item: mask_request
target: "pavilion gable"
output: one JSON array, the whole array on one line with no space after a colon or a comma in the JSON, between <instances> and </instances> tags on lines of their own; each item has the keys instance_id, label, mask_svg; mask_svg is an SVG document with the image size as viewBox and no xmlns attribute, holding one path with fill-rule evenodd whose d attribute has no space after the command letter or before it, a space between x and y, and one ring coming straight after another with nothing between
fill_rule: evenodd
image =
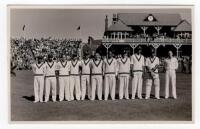
<instances>
[{"instance_id":1,"label":"pavilion gable","mask_svg":"<svg viewBox=\"0 0 200 129\"><path fill-rule=\"evenodd\" d=\"M114 32L119 31L133 31L133 29L132 28L128 26L120 20L118 20L117 23L113 24L109 27L107 31L116 31Z\"/></svg>"},{"instance_id":2,"label":"pavilion gable","mask_svg":"<svg viewBox=\"0 0 200 129\"><path fill-rule=\"evenodd\" d=\"M191 30L191 24L187 21L186 20L182 20L177 26L176 29L175 27L173 31L178 32L190 32Z\"/></svg>"},{"instance_id":3,"label":"pavilion gable","mask_svg":"<svg viewBox=\"0 0 200 129\"><path fill-rule=\"evenodd\" d=\"M130 26L175 26L180 23L181 19L182 20L180 15L178 14L170 14L164 13L166 14L156 13L149 13L151 14L143 13L118 13L118 19L122 21L127 25ZM153 19L153 20L150 19L154 18Z\"/></svg>"}]
</instances>

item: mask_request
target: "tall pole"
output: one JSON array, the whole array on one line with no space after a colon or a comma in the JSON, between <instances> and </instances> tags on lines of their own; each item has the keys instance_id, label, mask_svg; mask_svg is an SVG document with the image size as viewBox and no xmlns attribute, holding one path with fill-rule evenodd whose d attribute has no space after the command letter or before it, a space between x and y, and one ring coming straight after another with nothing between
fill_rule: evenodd
<instances>
[{"instance_id":1,"label":"tall pole","mask_svg":"<svg viewBox=\"0 0 200 129\"><path fill-rule=\"evenodd\" d=\"M140 27L142 28L144 35L146 35L146 31L148 27L144 26Z\"/></svg>"},{"instance_id":2,"label":"tall pole","mask_svg":"<svg viewBox=\"0 0 200 129\"><path fill-rule=\"evenodd\" d=\"M162 27L158 26L154 28L157 30L157 34L160 35L160 31Z\"/></svg>"},{"instance_id":3,"label":"tall pole","mask_svg":"<svg viewBox=\"0 0 200 129\"><path fill-rule=\"evenodd\" d=\"M25 39L26 41L25 36L25 31L26 27L27 26L23 25L22 30L22 37L23 41L22 41L24 45L25 43Z\"/></svg>"},{"instance_id":4,"label":"tall pole","mask_svg":"<svg viewBox=\"0 0 200 129\"><path fill-rule=\"evenodd\" d=\"M135 44L132 43L128 44L132 47L133 53L134 55L134 49L139 45L137 44L133 43Z\"/></svg>"},{"instance_id":5,"label":"tall pole","mask_svg":"<svg viewBox=\"0 0 200 129\"><path fill-rule=\"evenodd\" d=\"M177 51L176 50L177 54L176 52L177 58L179 57L178 51L179 53L179 48L183 45L181 44L173 44Z\"/></svg>"},{"instance_id":6,"label":"tall pole","mask_svg":"<svg viewBox=\"0 0 200 129\"><path fill-rule=\"evenodd\" d=\"M26 44L26 40L25 36L26 38L26 33L25 29L28 28L24 25L23 24L22 32L23 38L22 36L23 40L22 42L25 43L23 44L27 46L34 61L36 60L35 56L29 44Z\"/></svg>"},{"instance_id":7,"label":"tall pole","mask_svg":"<svg viewBox=\"0 0 200 129\"><path fill-rule=\"evenodd\" d=\"M108 52L109 48L113 45L110 43L105 43L103 44L104 46L107 50L107 58L108 56Z\"/></svg>"},{"instance_id":8,"label":"tall pole","mask_svg":"<svg viewBox=\"0 0 200 129\"><path fill-rule=\"evenodd\" d=\"M79 53L80 57L81 60L83 58L82 51L83 46L82 41L83 43L82 38L81 26L78 26L81 28L77 31L79 31L79 35L80 45L79 51L80 49Z\"/></svg>"}]
</instances>

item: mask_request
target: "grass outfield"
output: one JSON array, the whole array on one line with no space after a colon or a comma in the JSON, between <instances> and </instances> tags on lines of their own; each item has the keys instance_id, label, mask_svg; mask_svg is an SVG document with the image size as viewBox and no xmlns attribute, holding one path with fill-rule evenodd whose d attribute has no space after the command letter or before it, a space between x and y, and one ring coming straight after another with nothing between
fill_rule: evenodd
<instances>
[{"instance_id":1,"label":"grass outfield","mask_svg":"<svg viewBox=\"0 0 200 129\"><path fill-rule=\"evenodd\" d=\"M33 76L31 71L17 71L17 77L11 77L11 120L14 121L72 121L81 121L85 120L90 121L90 120L111 121L192 121L192 104L191 91L192 87L191 82L191 74L185 74L177 73L177 92L178 98L177 100L171 99L164 99L164 74L160 74L161 86L160 92L161 98L160 100L153 99L145 100L146 99L141 100L137 99L133 100L120 100L110 101L112 100L104 101L98 101L100 100L91 101L87 100L83 101L67 101L59 102L37 103L33 103ZM152 87L152 94L154 94L154 87ZM143 85L143 92L145 92L145 88ZM116 91L118 93L118 85Z\"/></svg>"}]
</instances>

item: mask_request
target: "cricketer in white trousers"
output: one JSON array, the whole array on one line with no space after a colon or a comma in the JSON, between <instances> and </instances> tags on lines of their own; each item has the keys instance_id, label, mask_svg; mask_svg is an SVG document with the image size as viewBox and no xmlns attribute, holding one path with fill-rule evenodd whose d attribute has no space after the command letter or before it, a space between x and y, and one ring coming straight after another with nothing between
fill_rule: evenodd
<instances>
[{"instance_id":1,"label":"cricketer in white trousers","mask_svg":"<svg viewBox=\"0 0 200 129\"><path fill-rule=\"evenodd\" d=\"M35 102L39 102L37 101L43 102L43 98L44 84L44 76L42 75L34 75L34 90Z\"/></svg>"},{"instance_id":2,"label":"cricketer in white trousers","mask_svg":"<svg viewBox=\"0 0 200 129\"><path fill-rule=\"evenodd\" d=\"M150 97L151 90L152 86L152 83L155 87L155 95L156 99L160 99L160 81L158 71L158 69L155 69L155 70L148 73L149 75L146 80L146 95L145 99L149 99ZM148 69L152 70L154 68L159 65L160 61L159 63L159 58L155 56L153 58L149 57L150 58L147 58L145 63L148 68Z\"/></svg>"},{"instance_id":3,"label":"cricketer in white trousers","mask_svg":"<svg viewBox=\"0 0 200 129\"><path fill-rule=\"evenodd\" d=\"M43 98L44 86L44 78L45 68L46 68L44 63L40 63L42 64L32 64L32 66L34 74L34 93L35 101L33 102L43 102Z\"/></svg>"},{"instance_id":4,"label":"cricketer in white trousers","mask_svg":"<svg viewBox=\"0 0 200 129\"><path fill-rule=\"evenodd\" d=\"M59 94L59 100L62 101L63 101L65 97L65 100L70 101L70 79L69 75L60 75L59 78L59 87L60 85Z\"/></svg>"},{"instance_id":5,"label":"cricketer in white trousers","mask_svg":"<svg viewBox=\"0 0 200 129\"><path fill-rule=\"evenodd\" d=\"M123 99L123 98L125 94L125 99L129 99L129 92L128 90L129 86L130 70L130 58L129 58L125 57L127 58L122 58L118 60L118 65L119 69L118 73L119 71L119 79L120 83L119 88L119 99Z\"/></svg>"},{"instance_id":6,"label":"cricketer in white trousers","mask_svg":"<svg viewBox=\"0 0 200 129\"><path fill-rule=\"evenodd\" d=\"M105 72L104 70L105 76L105 82L104 91L105 89L104 94L104 100L108 100L108 97L110 91L110 93L111 99L114 100L115 100L115 94L116 84L117 68L117 63L116 59L112 58L108 59L107 57L104 61L104 68Z\"/></svg>"},{"instance_id":7,"label":"cricketer in white trousers","mask_svg":"<svg viewBox=\"0 0 200 129\"><path fill-rule=\"evenodd\" d=\"M84 100L86 95L86 91L87 89L87 94L89 99L91 99L91 92L90 77L90 60L89 58L86 60L82 60L81 63L82 68L81 81L81 90L82 96L81 94L81 99Z\"/></svg>"},{"instance_id":8,"label":"cricketer in white trousers","mask_svg":"<svg viewBox=\"0 0 200 129\"><path fill-rule=\"evenodd\" d=\"M116 81L116 77L115 73L110 73L112 74L105 73L105 85L104 89L105 87L104 91L105 89L104 94L104 100L108 100L108 97L110 91L110 93L111 99L114 100L115 100L115 95Z\"/></svg>"},{"instance_id":9,"label":"cricketer in white trousers","mask_svg":"<svg viewBox=\"0 0 200 129\"><path fill-rule=\"evenodd\" d=\"M80 100L81 96L80 81L80 74L79 70L81 69L79 69L81 66L81 62L77 60L73 61L71 61L70 66L70 93L71 99L69 100L74 100L74 90L75 92L76 100Z\"/></svg>"},{"instance_id":10,"label":"cricketer in white trousers","mask_svg":"<svg viewBox=\"0 0 200 129\"><path fill-rule=\"evenodd\" d=\"M169 84L171 84L172 88L172 97L175 99L177 99L176 88L176 69L178 69L178 62L176 58L174 57L173 56L170 60L169 58L165 60L165 66L164 66L166 70L165 77L165 98L167 99L169 96Z\"/></svg>"},{"instance_id":11,"label":"cricketer in white trousers","mask_svg":"<svg viewBox=\"0 0 200 129\"><path fill-rule=\"evenodd\" d=\"M81 96L81 100L85 100L86 92L87 91L88 98L91 99L91 93L90 78L90 74L85 75L87 74L82 74L81 77L81 91L82 95Z\"/></svg>"},{"instance_id":12,"label":"cricketer in white trousers","mask_svg":"<svg viewBox=\"0 0 200 129\"><path fill-rule=\"evenodd\" d=\"M70 75L70 93L71 99L69 100L74 100L74 91L75 93L76 100L80 100L81 96L80 81L80 76L78 75Z\"/></svg>"},{"instance_id":13,"label":"cricketer in white trousers","mask_svg":"<svg viewBox=\"0 0 200 129\"><path fill-rule=\"evenodd\" d=\"M70 62L67 61L63 62L62 63L61 61L57 63L57 65L59 72L59 101L63 101L65 97L65 100L70 101L70 81L69 74Z\"/></svg>"},{"instance_id":14,"label":"cricketer in white trousers","mask_svg":"<svg viewBox=\"0 0 200 129\"><path fill-rule=\"evenodd\" d=\"M54 103L56 100L56 79L55 72L56 68L55 70L56 63L54 62L47 62L46 69L46 78L45 76L46 80L45 95L45 102L48 102L49 100L50 93L50 89L53 89L51 90L52 92L52 99Z\"/></svg>"},{"instance_id":15,"label":"cricketer in white trousers","mask_svg":"<svg viewBox=\"0 0 200 129\"><path fill-rule=\"evenodd\" d=\"M126 74L119 74L120 85L119 90L119 99L123 99L124 95L125 97L125 99L129 99L129 94L128 90L129 86L129 79L130 77L128 73Z\"/></svg>"},{"instance_id":16,"label":"cricketer in white trousers","mask_svg":"<svg viewBox=\"0 0 200 129\"><path fill-rule=\"evenodd\" d=\"M45 90L46 88L45 95L45 102L48 102L49 100L50 93L50 89L52 89L51 93L52 91L52 99L54 103L56 100L56 77L54 76L46 76L46 85Z\"/></svg>"},{"instance_id":17,"label":"cricketer in white trousers","mask_svg":"<svg viewBox=\"0 0 200 129\"><path fill-rule=\"evenodd\" d=\"M147 79L146 82L146 97L144 98L149 99L150 97L150 96L152 84L155 86L155 95L156 99L160 99L159 95L160 89L160 81L159 77L157 77L153 79Z\"/></svg>"},{"instance_id":18,"label":"cricketer in white trousers","mask_svg":"<svg viewBox=\"0 0 200 129\"><path fill-rule=\"evenodd\" d=\"M141 55L133 54L135 55L132 55L131 59L131 63L133 66L132 71L133 69L133 73L132 86L132 99L135 99L136 91L137 89L137 95L139 99L142 99L142 87L143 79L142 77L143 73L144 61L144 57Z\"/></svg>"},{"instance_id":19,"label":"cricketer in white trousers","mask_svg":"<svg viewBox=\"0 0 200 129\"><path fill-rule=\"evenodd\" d=\"M133 73L132 86L132 99L135 99L136 92L137 90L137 95L139 99L142 99L142 89L143 79L142 78L143 72L135 72Z\"/></svg>"},{"instance_id":20,"label":"cricketer in white trousers","mask_svg":"<svg viewBox=\"0 0 200 129\"><path fill-rule=\"evenodd\" d=\"M91 96L91 100L95 100L96 92L97 90L97 95L99 100L102 100L102 83L103 81L102 74L100 75L95 75L93 74L91 78L92 82L92 89Z\"/></svg>"},{"instance_id":21,"label":"cricketer in white trousers","mask_svg":"<svg viewBox=\"0 0 200 129\"><path fill-rule=\"evenodd\" d=\"M90 66L92 71L90 72L92 72L91 81L92 85L91 92L91 100L95 100L96 92L96 88L97 90L97 95L99 100L102 100L102 85L103 77L102 79L103 71L103 61L101 60L96 60L98 61L93 60L92 62L91 60Z\"/></svg>"}]
</instances>

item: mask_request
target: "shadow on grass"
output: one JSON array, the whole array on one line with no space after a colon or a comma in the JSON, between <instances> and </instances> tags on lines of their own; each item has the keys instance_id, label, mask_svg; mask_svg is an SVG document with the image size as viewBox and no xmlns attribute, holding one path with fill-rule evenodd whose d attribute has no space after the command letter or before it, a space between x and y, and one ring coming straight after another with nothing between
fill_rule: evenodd
<instances>
[{"instance_id":1,"label":"shadow on grass","mask_svg":"<svg viewBox=\"0 0 200 129\"><path fill-rule=\"evenodd\" d=\"M23 98L29 101L34 101L34 96L24 96L21 98Z\"/></svg>"},{"instance_id":2,"label":"shadow on grass","mask_svg":"<svg viewBox=\"0 0 200 129\"><path fill-rule=\"evenodd\" d=\"M24 96L21 98L27 99L25 100L32 101L33 103L34 99L34 96L33 95L31 96ZM150 98L155 99L155 96L151 94L150 97ZM116 99L119 99L119 95L117 93L116 95ZM56 98L57 101L59 101L59 95L57 95ZM85 100L89 100L88 96L86 94ZM98 96L95 96L95 100L98 100ZM52 101L52 99L50 95L49 101ZM142 97L145 98L145 94L142 94ZM133 95L129 94L129 98L133 97L131 96ZM164 96L161 96L159 97L164 99ZM111 99L110 95L108 98L109 99ZM44 97L43 95L43 99L44 101ZM138 99L138 97L135 98ZM103 96L103 98L104 98L104 97Z\"/></svg>"}]
</instances>

